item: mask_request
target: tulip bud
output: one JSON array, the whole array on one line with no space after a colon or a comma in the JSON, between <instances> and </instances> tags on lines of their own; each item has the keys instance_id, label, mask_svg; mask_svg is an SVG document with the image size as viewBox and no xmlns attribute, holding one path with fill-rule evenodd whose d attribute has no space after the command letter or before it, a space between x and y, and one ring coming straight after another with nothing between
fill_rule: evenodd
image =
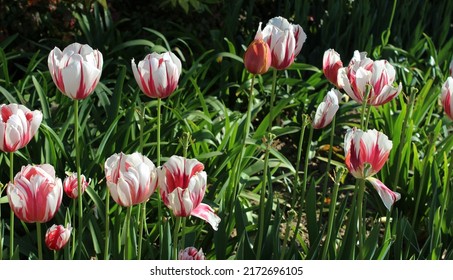
<instances>
[{"instance_id":1,"label":"tulip bud","mask_svg":"<svg viewBox=\"0 0 453 280\"><path fill-rule=\"evenodd\" d=\"M64 179L63 183L63 187L64 191L69 198L76 199L78 196L78 188L77 173L72 173L72 174ZM84 175L80 175L81 185L81 193L83 194L90 183L91 179L87 181Z\"/></svg>"},{"instance_id":2,"label":"tulip bud","mask_svg":"<svg viewBox=\"0 0 453 280\"><path fill-rule=\"evenodd\" d=\"M188 247L180 251L179 254L178 259L181 260L205 260L205 256L201 248L198 250L194 247Z\"/></svg>"},{"instance_id":3,"label":"tulip bud","mask_svg":"<svg viewBox=\"0 0 453 280\"><path fill-rule=\"evenodd\" d=\"M341 62L340 56L335 50L331 49L325 51L323 58L323 72L326 78L333 84L338 88L339 88L338 79L338 71L343 65L342 60Z\"/></svg>"},{"instance_id":4,"label":"tulip bud","mask_svg":"<svg viewBox=\"0 0 453 280\"><path fill-rule=\"evenodd\" d=\"M63 248L68 242L72 231L72 227L68 223L66 227L66 229L64 226L60 225L55 225L55 223L52 227L47 230L45 237L45 243L47 247L51 250L59 250Z\"/></svg>"},{"instance_id":5,"label":"tulip bud","mask_svg":"<svg viewBox=\"0 0 453 280\"><path fill-rule=\"evenodd\" d=\"M250 73L255 74L263 74L267 72L270 67L271 63L271 53L268 44L262 39L261 28L261 22L259 28L259 29L254 39L247 49L244 56L244 64L246 68Z\"/></svg>"}]
</instances>

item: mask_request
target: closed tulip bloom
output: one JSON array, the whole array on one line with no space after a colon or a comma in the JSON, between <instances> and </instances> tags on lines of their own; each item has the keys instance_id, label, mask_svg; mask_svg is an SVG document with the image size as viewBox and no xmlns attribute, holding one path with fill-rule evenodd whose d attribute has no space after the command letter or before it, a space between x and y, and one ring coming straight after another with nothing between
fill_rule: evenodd
<instances>
[{"instance_id":1,"label":"closed tulip bloom","mask_svg":"<svg viewBox=\"0 0 453 280\"><path fill-rule=\"evenodd\" d=\"M100 79L103 65L103 58L102 53L97 50L93 50L89 45L84 45L77 43L73 43L65 48L62 52L57 46L51 51L48 57L48 67L53 80L59 90L65 95L73 99L81 100L86 98L91 94L92 94Z\"/></svg>"},{"instance_id":2,"label":"closed tulip bloom","mask_svg":"<svg viewBox=\"0 0 453 280\"><path fill-rule=\"evenodd\" d=\"M334 116L339 108L339 102L341 99L341 93L335 89L331 89L327 94L323 101L319 105L316 112L313 123L313 128L318 129L324 128L331 123Z\"/></svg>"},{"instance_id":3,"label":"closed tulip bloom","mask_svg":"<svg viewBox=\"0 0 453 280\"><path fill-rule=\"evenodd\" d=\"M106 181L112 197L115 202L123 207L127 207L147 201L154 192L157 186L157 175L155 165L146 157L137 152L132 154L127 154L121 153L110 156L105 163L105 169Z\"/></svg>"},{"instance_id":4,"label":"closed tulip bloom","mask_svg":"<svg viewBox=\"0 0 453 280\"><path fill-rule=\"evenodd\" d=\"M306 39L306 35L301 26L289 23L288 20L282 17L275 17L270 20L262 31L263 39L270 47L272 59L271 66L278 70L282 70L288 68L294 61L295 57L299 54ZM261 28L257 31L261 33Z\"/></svg>"},{"instance_id":5,"label":"closed tulip bloom","mask_svg":"<svg viewBox=\"0 0 453 280\"><path fill-rule=\"evenodd\" d=\"M78 188L77 173L72 173L71 175L66 177L63 182L63 187L64 191L69 198L76 199L78 196ZM81 193L83 194L90 183L91 179L86 180L86 177L83 175L80 176L81 184Z\"/></svg>"},{"instance_id":6,"label":"closed tulip bloom","mask_svg":"<svg viewBox=\"0 0 453 280\"><path fill-rule=\"evenodd\" d=\"M61 179L57 178L53 166L46 164L33 166L31 165L23 166L20 171L14 178L14 182L9 182L7 188L7 194L9 203L11 208L17 217L24 222L31 223L35 222L44 223L52 219L59 208L61 203L63 191Z\"/></svg>"},{"instance_id":7,"label":"closed tulip bloom","mask_svg":"<svg viewBox=\"0 0 453 280\"><path fill-rule=\"evenodd\" d=\"M259 29L252 43L248 47L245 53L244 58L244 64L246 68L250 73L255 74L263 74L267 72L270 67L271 63L271 53L268 45L263 39L261 28L261 24L260 22Z\"/></svg>"},{"instance_id":8,"label":"closed tulip bloom","mask_svg":"<svg viewBox=\"0 0 453 280\"><path fill-rule=\"evenodd\" d=\"M452 77L448 77L446 81L443 85L441 91L441 102L445 112L450 119L453 120L453 92L453 79Z\"/></svg>"},{"instance_id":9,"label":"closed tulip bloom","mask_svg":"<svg viewBox=\"0 0 453 280\"><path fill-rule=\"evenodd\" d=\"M339 69L338 78L338 83L341 88L343 88L348 95L360 104L364 102L365 96L367 104L374 106L378 106L386 103L392 100L401 92L402 88L401 82L397 87L393 87L396 73L393 66L388 61L384 60L373 61L366 57L366 53L355 51L353 58L348 66ZM367 97L367 86L370 90Z\"/></svg>"},{"instance_id":10,"label":"closed tulip bloom","mask_svg":"<svg viewBox=\"0 0 453 280\"><path fill-rule=\"evenodd\" d=\"M32 111L23 105L13 104L6 105L2 104L0 107L0 116L1 120L0 125L0 150L7 152L14 152L26 146L35 135L42 121L42 114L39 110Z\"/></svg>"},{"instance_id":11,"label":"closed tulip bloom","mask_svg":"<svg viewBox=\"0 0 453 280\"><path fill-rule=\"evenodd\" d=\"M205 260L205 256L201 248L198 250L194 247L188 247L183 250L180 250L178 257L179 260Z\"/></svg>"},{"instance_id":12,"label":"closed tulip bloom","mask_svg":"<svg viewBox=\"0 0 453 280\"><path fill-rule=\"evenodd\" d=\"M148 54L147 56L136 65L135 60L132 59L131 64L135 79L143 93L152 98L165 98L169 96L174 92L178 85L179 78L182 71L181 61L171 52L166 52L161 54L155 53Z\"/></svg>"},{"instance_id":13,"label":"closed tulip bloom","mask_svg":"<svg viewBox=\"0 0 453 280\"><path fill-rule=\"evenodd\" d=\"M65 228L63 225L55 225L55 224L50 228L48 229L45 235L45 243L47 247L51 250L61 250L68 242L71 235L72 229L72 228L69 223Z\"/></svg>"},{"instance_id":14,"label":"closed tulip bloom","mask_svg":"<svg viewBox=\"0 0 453 280\"><path fill-rule=\"evenodd\" d=\"M206 204L201 203L206 191L207 176L204 170L204 165L195 159L187 159L183 157L176 156L172 156L162 167L159 171L159 184L161 197L165 205L172 210L175 216L184 217L192 215L207 221L216 231L221 218L214 214L214 210Z\"/></svg>"},{"instance_id":15,"label":"closed tulip bloom","mask_svg":"<svg viewBox=\"0 0 453 280\"><path fill-rule=\"evenodd\" d=\"M400 198L400 194L392 191L385 186L382 182L377 179L371 177L381 170L381 169L387 160L392 147L392 141L390 141L386 135L373 129L365 132L359 129L352 128L348 131L345 137L344 147L345 153L345 162L349 171L354 177L368 180L377 191L387 208L390 209L390 206Z\"/></svg>"},{"instance_id":16,"label":"closed tulip bloom","mask_svg":"<svg viewBox=\"0 0 453 280\"><path fill-rule=\"evenodd\" d=\"M323 56L323 72L326 78L334 85L338 88L340 88L338 82L338 70L343 67L343 63L342 62L339 54L333 49L329 49L327 50L326 50Z\"/></svg>"}]
</instances>

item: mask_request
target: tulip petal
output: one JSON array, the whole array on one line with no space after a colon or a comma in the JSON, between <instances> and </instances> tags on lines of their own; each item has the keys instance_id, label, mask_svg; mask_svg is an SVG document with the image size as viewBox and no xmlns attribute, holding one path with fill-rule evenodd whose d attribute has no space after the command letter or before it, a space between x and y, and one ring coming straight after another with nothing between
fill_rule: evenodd
<instances>
[{"instance_id":1,"label":"tulip petal","mask_svg":"<svg viewBox=\"0 0 453 280\"><path fill-rule=\"evenodd\" d=\"M390 211L391 208L393 204L401 198L401 197L400 193L394 192L389 189L379 180L375 178L371 177L367 178L367 179L373 186L378 193L384 204L389 211Z\"/></svg>"},{"instance_id":2,"label":"tulip petal","mask_svg":"<svg viewBox=\"0 0 453 280\"><path fill-rule=\"evenodd\" d=\"M213 209L208 205L203 203L202 202L199 206L192 210L191 215L192 215L204 220L210 224L215 231L219 230L218 229L218 226L221 221L221 219L215 214Z\"/></svg>"}]
</instances>

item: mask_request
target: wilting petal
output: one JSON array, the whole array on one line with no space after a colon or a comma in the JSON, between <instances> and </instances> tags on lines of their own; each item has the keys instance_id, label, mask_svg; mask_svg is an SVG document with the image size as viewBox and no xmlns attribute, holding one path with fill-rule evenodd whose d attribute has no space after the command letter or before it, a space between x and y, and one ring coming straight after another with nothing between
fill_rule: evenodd
<instances>
[{"instance_id":1,"label":"wilting petal","mask_svg":"<svg viewBox=\"0 0 453 280\"><path fill-rule=\"evenodd\" d=\"M367 178L367 179L373 186L378 193L384 204L388 210L390 210L393 204L401 198L400 194L396 192L394 192L389 189L379 180L375 178L371 177Z\"/></svg>"},{"instance_id":2,"label":"wilting petal","mask_svg":"<svg viewBox=\"0 0 453 280\"><path fill-rule=\"evenodd\" d=\"M210 224L215 231L217 231L219 223L221 222L221 219L215 214L213 209L208 205L203 203L200 203L198 207L192 210L191 215L192 215L204 220Z\"/></svg>"}]
</instances>

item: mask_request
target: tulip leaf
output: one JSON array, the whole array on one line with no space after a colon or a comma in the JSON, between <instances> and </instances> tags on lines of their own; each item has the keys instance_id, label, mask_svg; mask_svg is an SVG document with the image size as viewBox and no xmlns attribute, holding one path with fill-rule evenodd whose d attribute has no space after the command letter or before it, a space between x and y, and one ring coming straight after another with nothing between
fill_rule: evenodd
<instances>
[{"instance_id":1,"label":"tulip leaf","mask_svg":"<svg viewBox=\"0 0 453 280\"><path fill-rule=\"evenodd\" d=\"M6 196L2 196L4 197L0 197L0 204L3 204L8 203L8 197Z\"/></svg>"}]
</instances>

